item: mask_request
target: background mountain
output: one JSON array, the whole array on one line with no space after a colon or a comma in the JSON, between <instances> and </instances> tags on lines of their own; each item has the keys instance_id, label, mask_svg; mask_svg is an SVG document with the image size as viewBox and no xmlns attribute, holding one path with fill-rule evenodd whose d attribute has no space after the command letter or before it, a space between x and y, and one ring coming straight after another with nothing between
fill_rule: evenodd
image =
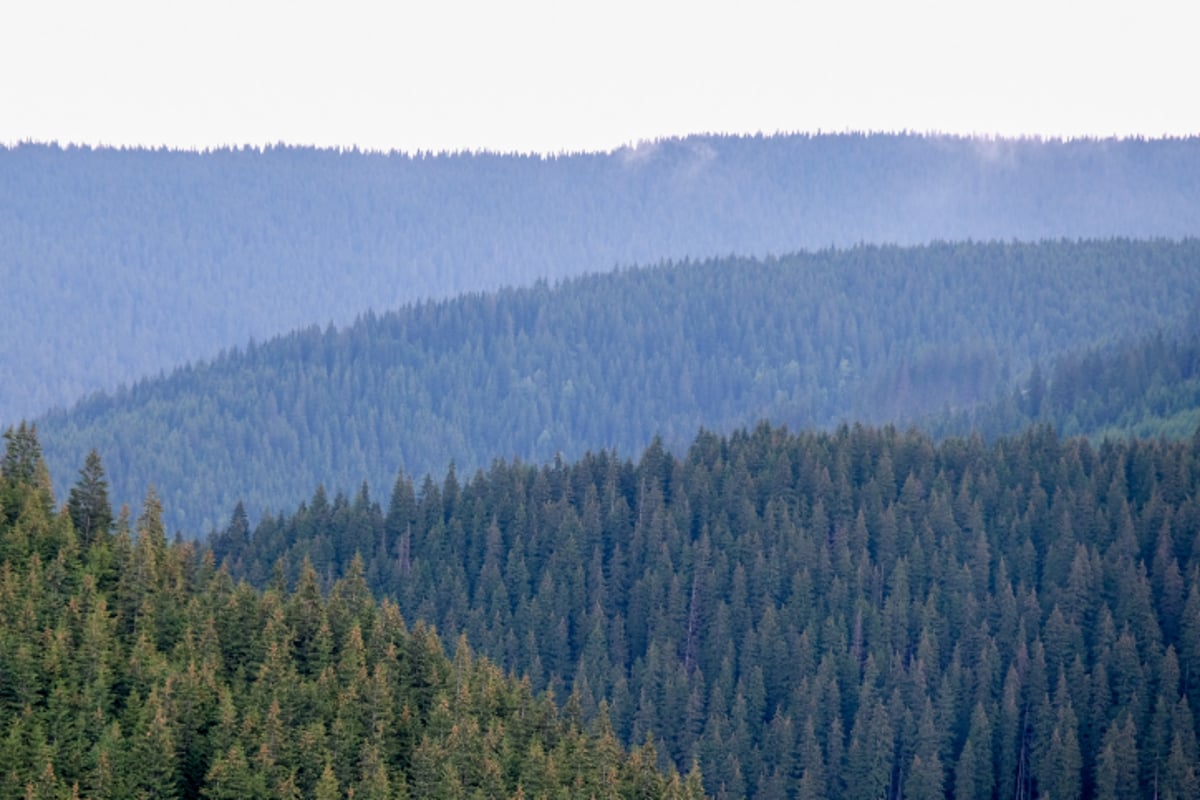
<instances>
[{"instance_id":1,"label":"background mountain","mask_svg":"<svg viewBox=\"0 0 1200 800\"><path fill-rule=\"evenodd\" d=\"M389 155L283 147L198 153L24 145L0 149L0 275L6 299L0 318L0 423L7 425L105 388L311 324L347 324L368 309L387 311L413 300L688 257L777 254L836 245L1059 237L1177 237L1200 235L1200 139L1039 141L900 135L696 137L650 143L609 153L541 157L491 154Z\"/></svg>"},{"instance_id":2,"label":"background mountain","mask_svg":"<svg viewBox=\"0 0 1200 800\"><path fill-rule=\"evenodd\" d=\"M1035 362L1050 364L1063 353L1185 326L1200 299L1200 240L1139 242L1118 240L1029 244L941 244L917 247L861 247L758 260L732 258L619 272L411 306L343 328L310 328L226 355L41 418L39 428L56 486L69 485L92 448L103 454L116 498L135 503L156 482L170 527L198 535L223 523L239 498L252 517L293 506L322 482L331 489L388 485L398 471L439 474L452 460L466 475L500 457L540 462L609 447L628 457L657 434L680 451L701 426L723 432L764 418L796 427L828 427L844 420L916 420L936 411L970 408L1012 390Z\"/></svg>"}]
</instances>

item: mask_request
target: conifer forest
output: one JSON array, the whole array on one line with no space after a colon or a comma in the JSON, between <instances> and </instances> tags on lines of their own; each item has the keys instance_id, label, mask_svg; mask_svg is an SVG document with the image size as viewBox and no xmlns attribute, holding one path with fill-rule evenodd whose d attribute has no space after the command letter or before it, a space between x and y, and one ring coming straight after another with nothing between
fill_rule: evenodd
<instances>
[{"instance_id":1,"label":"conifer forest","mask_svg":"<svg viewBox=\"0 0 1200 800\"><path fill-rule=\"evenodd\" d=\"M33 800L418 800L1200 800L1200 139L1008 139L908 134L683 136L595 154L377 153L282 146L193 152L26 143L0 147L0 277L7 287L0 336L0 797Z\"/></svg>"}]
</instances>

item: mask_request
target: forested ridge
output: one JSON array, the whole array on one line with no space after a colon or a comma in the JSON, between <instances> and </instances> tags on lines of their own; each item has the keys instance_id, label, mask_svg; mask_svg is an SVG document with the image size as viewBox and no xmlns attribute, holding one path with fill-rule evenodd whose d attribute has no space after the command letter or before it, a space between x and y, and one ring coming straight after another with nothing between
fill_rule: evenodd
<instances>
[{"instance_id":1,"label":"forested ridge","mask_svg":"<svg viewBox=\"0 0 1200 800\"><path fill-rule=\"evenodd\" d=\"M215 560L259 585L312 567L328 584L349 568L404 613L466 639L501 665L571 700L585 720L605 716L626 743L654 735L663 765L699 763L708 789L718 797L974 800L1052 797L1058 799L1199 798L1196 700L1200 685L1200 432L1187 441L1108 441L1098 446L1039 427L988 444L979 436L934 441L921 433L857 426L805 434L763 425L725 437L703 431L680 459L655 441L636 464L602 452L540 466L501 461L465 480L452 469L439 481L398 476L385 510L364 487L351 497L318 492L293 514L268 517L252 528L241 507L211 544Z\"/></svg>"},{"instance_id":2,"label":"forested ridge","mask_svg":"<svg viewBox=\"0 0 1200 800\"><path fill-rule=\"evenodd\" d=\"M0 278L11 301L0 316L1 423L10 424L104 389L313 323L346 325L369 308L381 313L411 301L639 264L731 254L758 256L864 242L914 244L938 240L1200 236L1200 139L1018 140L876 134L751 137L702 136L646 143L608 153L548 157L490 154L381 154L289 147L191 152L24 144L0 149Z\"/></svg>"},{"instance_id":3,"label":"forested ridge","mask_svg":"<svg viewBox=\"0 0 1200 800\"><path fill-rule=\"evenodd\" d=\"M700 427L722 432L765 419L799 428L829 427L846 420L912 422L936 413L974 408L1015 390L1023 373L1080 349L1131 340L1159 329L1177 335L1200 306L1200 240L937 244L910 248L865 246L760 259L731 258L672 263L409 306L389 314L367 315L347 328L309 328L89 400L37 423L56 484L66 485L92 448L104 454L115 497L136 504L153 482L164 499L167 528L197 536L217 526L240 498L251 516L292 508L319 483L349 491L364 481L386 486L401 466L411 474L439 473L452 461L468 475L498 457L540 462L606 448L631 457L659 434L670 448L685 448Z\"/></svg>"},{"instance_id":4,"label":"forested ridge","mask_svg":"<svg viewBox=\"0 0 1200 800\"><path fill-rule=\"evenodd\" d=\"M653 743L645 742L629 755L622 751L602 714L585 727L577 703L558 709L553 700L506 676L460 640L450 661L433 629L419 621L410 628L394 602L375 603L355 563L323 594L315 571L303 567L293 586L277 580L259 591L233 579L190 543L166 541L158 497L149 494L135 522L123 511L114 519L98 457L89 458L63 509L56 511L34 430L23 426L8 431L0 475L0 797L31 800L164 798L249 800L272 798L395 800L402 798L666 798L692 800L703 797L698 772L684 780L674 771L660 772Z\"/></svg>"},{"instance_id":5,"label":"forested ridge","mask_svg":"<svg viewBox=\"0 0 1200 800\"><path fill-rule=\"evenodd\" d=\"M0 425L37 413L36 422L8 428L0 461L0 797L367 798L757 798L797 800L1200 800L1200 157L1200 139L1040 141L894 135L679 138L594 155L380 154L284 147L195 153L24 145L0 150L0 273L11 299L0 319Z\"/></svg>"},{"instance_id":6,"label":"forested ridge","mask_svg":"<svg viewBox=\"0 0 1200 800\"><path fill-rule=\"evenodd\" d=\"M931 416L924 421L925 427L939 435L976 431L987 437L1017 432L1032 424L1050 424L1065 435L1083 434L1097 440L1108 437L1187 438L1200 426L1200 317L1193 317L1179 336L1167 336L1160 332L1129 345L1110 344L1065 354L1046 370L1038 363L1014 390L991 403Z\"/></svg>"}]
</instances>

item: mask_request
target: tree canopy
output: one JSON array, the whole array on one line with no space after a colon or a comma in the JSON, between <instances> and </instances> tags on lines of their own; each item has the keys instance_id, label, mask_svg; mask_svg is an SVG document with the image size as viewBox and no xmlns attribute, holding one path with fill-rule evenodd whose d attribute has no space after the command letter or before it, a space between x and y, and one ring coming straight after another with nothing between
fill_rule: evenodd
<instances>
[{"instance_id":1,"label":"tree canopy","mask_svg":"<svg viewBox=\"0 0 1200 800\"><path fill-rule=\"evenodd\" d=\"M124 509L111 532L94 517L86 540L74 527L75 512L54 510L49 486L40 480L35 431L10 429L0 481L0 795L7 798L161 798L253 800L257 798L476 798L657 797L694 800L703 796L696 773L685 780L672 770L661 771L654 743L648 739L630 753L621 750L603 713L586 725L578 712L507 676L460 638L450 659L432 626L419 621L410 627L394 602L375 603L366 585L361 561L348 564L346 574L323 591L313 567L303 566L293 585L277 582L260 591L234 579L188 542L166 542L159 499L151 492L135 522ZM79 486L93 483L100 464L89 458Z\"/></svg>"},{"instance_id":2,"label":"tree canopy","mask_svg":"<svg viewBox=\"0 0 1200 800\"><path fill-rule=\"evenodd\" d=\"M1027 370L1084 348L1136 339L1159 329L1175 335L1200 305L1200 241L1117 241L939 244L920 247L860 247L758 259L729 258L668 264L410 306L393 313L365 316L349 327L301 330L40 418L37 426L57 485L67 485L92 448L103 452L114 502L138 502L152 482L165 500L167 528L195 535L214 529L239 499L252 518L295 506L320 482L332 488L388 485L400 466L412 475L441 472L451 460L468 475L498 456L540 462L609 447L631 457L657 434L673 451L682 451L700 427L723 433L764 419L796 428L831 427L844 421L907 423L947 409L971 409L1014 391Z\"/></svg>"},{"instance_id":3,"label":"tree canopy","mask_svg":"<svg viewBox=\"0 0 1200 800\"><path fill-rule=\"evenodd\" d=\"M796 798L961 797L1196 797L1200 641L1200 431L1186 441L1108 441L1098 446L1039 427L987 444L980 436L935 441L920 433L846 425L827 433L798 433L764 425L724 437L703 431L681 458L654 442L636 463L602 452L539 466L501 461L465 480L451 468L440 482L399 477L384 508L363 488L351 497L319 491L293 514L265 517L250 535L221 533L210 540L214 559L257 584L313 567L327 584L349 569L412 618L461 635L498 663L577 705L584 719L604 717L627 744L654 736L663 766L699 764L708 790L718 797Z\"/></svg>"}]
</instances>

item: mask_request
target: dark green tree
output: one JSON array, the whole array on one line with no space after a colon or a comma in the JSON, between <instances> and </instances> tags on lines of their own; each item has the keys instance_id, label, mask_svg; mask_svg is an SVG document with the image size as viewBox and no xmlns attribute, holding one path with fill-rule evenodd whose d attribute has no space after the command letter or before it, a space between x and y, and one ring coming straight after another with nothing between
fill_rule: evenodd
<instances>
[{"instance_id":1,"label":"dark green tree","mask_svg":"<svg viewBox=\"0 0 1200 800\"><path fill-rule=\"evenodd\" d=\"M81 543L85 548L95 539L111 530L114 519L108 496L108 486L99 454L92 450L79 474L79 480L70 491L67 509Z\"/></svg>"}]
</instances>

